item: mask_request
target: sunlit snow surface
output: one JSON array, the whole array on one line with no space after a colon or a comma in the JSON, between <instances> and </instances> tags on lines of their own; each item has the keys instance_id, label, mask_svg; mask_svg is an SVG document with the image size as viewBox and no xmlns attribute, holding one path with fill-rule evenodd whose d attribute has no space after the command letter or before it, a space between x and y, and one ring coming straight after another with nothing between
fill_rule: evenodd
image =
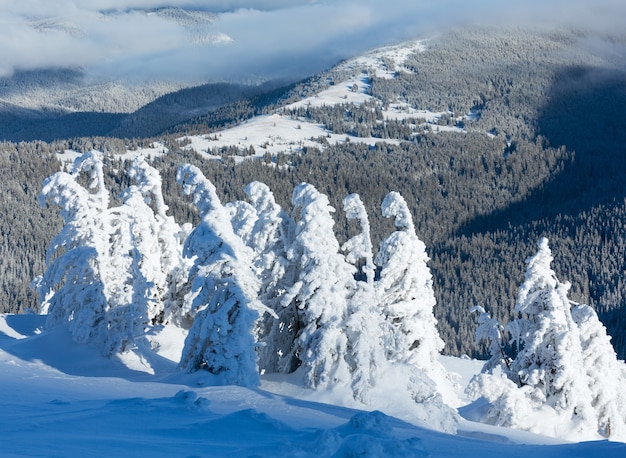
<instances>
[{"instance_id":1,"label":"sunlit snow surface","mask_svg":"<svg viewBox=\"0 0 626 458\"><path fill-rule=\"evenodd\" d=\"M41 456L233 456L237 457L258 456L322 457L326 456L471 457L501 456L515 457L626 456L626 445L607 441L573 444L558 444L554 439L462 421L457 435L446 435L397 417L394 412L404 412L403 406L388 405L387 413L362 411L340 392L315 393L303 388L295 378L264 378L260 389L254 390L231 386L219 387L206 386L209 380L205 374L186 375L180 373L172 360L181 346L183 335L172 328L153 337L151 344L159 352L148 358L130 355L106 360L91 348L74 344L63 328L42 332L44 317L33 315L0 315L0 430L2 434L0 457ZM441 359L448 370L458 372L459 392L468 378L481 367L479 362L446 357ZM392 393L397 387L382 387Z\"/></svg>"},{"instance_id":2,"label":"sunlit snow surface","mask_svg":"<svg viewBox=\"0 0 626 458\"><path fill-rule=\"evenodd\" d=\"M378 100L368 94L370 85L370 76L375 75L380 78L396 78L396 72L412 72L404 65L407 58L414 53L424 51L425 47L422 41L414 41L395 46L381 48L344 62L336 68L356 75L343 81L335 81L326 89L316 94L289 105L273 114L255 117L236 126L208 135L197 135L185 137L185 148L193 150L207 157L218 157L211 154L212 149L236 145L241 151L248 151L252 146L257 157L267 154L302 152L303 147L313 147L324 149L324 144L335 144L347 141L372 145L381 142L392 144L399 144L400 140L369 137L359 137L331 133L323 125L292 117L289 113L291 109L349 104L359 105L368 102L375 102L381 105L384 120L414 120L414 133L421 133L428 127L437 132L449 131L463 132L462 128L454 126L437 126L437 121L446 113L418 110L399 100L384 107Z\"/></svg>"}]
</instances>

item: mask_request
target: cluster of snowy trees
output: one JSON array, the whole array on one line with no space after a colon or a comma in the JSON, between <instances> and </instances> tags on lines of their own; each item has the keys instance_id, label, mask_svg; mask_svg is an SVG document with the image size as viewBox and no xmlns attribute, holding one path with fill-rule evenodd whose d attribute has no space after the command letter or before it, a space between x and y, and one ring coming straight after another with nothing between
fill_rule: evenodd
<instances>
[{"instance_id":1,"label":"cluster of snowy trees","mask_svg":"<svg viewBox=\"0 0 626 458\"><path fill-rule=\"evenodd\" d=\"M335 237L333 213L328 197L309 184L299 184L293 191L291 212L281 208L268 186L254 181L244 189L248 199L222 204L215 187L195 165L180 166L176 181L192 198L201 218L196 226L177 224L163 201L161 175L141 157L135 159L127 173L131 181L115 206L105 186L101 154L90 151L76 160L72 171L52 174L44 183L40 201L58 205L65 225L49 246L46 272L34 282L49 326L66 325L76 341L97 346L106 355L132 350L150 351L146 336L167 324L187 330L179 367L188 372L207 370L217 383L257 385L260 373L300 373L307 387L321 389L339 385L348 386L356 400L368 403L378 381L392 373L404 376L410 397L428 412L446 412L440 428L446 429L455 415L444 403L433 380L445 380L445 372L436 359L443 347L434 316L435 297L425 246L416 235L413 219L402 195L391 191L382 202L382 216L395 220L395 231L382 240L378 252L374 254L368 214L359 196L353 193L343 200L343 209L353 231L342 246ZM490 403L482 421L565 437L594 439L599 435L620 440L626 439L626 399L620 388L626 378L624 363L618 360L605 329L592 308L568 300L569 284L559 282L551 267L552 255L546 239L541 240L537 254L528 260L526 279L519 290L515 318L505 327L480 308L477 340L487 341L492 357L467 390ZM558 431L543 431L536 421L538 413L554 416ZM516 351L514 359L505 355L502 340L507 332Z\"/></svg>"},{"instance_id":2,"label":"cluster of snowy trees","mask_svg":"<svg viewBox=\"0 0 626 458\"><path fill-rule=\"evenodd\" d=\"M437 360L444 343L438 335L433 310L435 299L425 246L416 235L413 221L405 200L396 191L388 194L381 205L384 216L395 220L396 230L384 240L374 256L367 213L358 195L350 195L342 202L348 219L356 221L361 229L341 247L333 231L333 211L327 196L304 182L293 189L291 214L279 207L267 185L254 181L246 187L247 200L222 204L214 186L195 165L181 165L176 179L197 206L201 222L194 228L178 225L166 212L159 173L141 157L135 159L128 173L133 182L121 195L121 204L113 207L103 179L103 165L100 153L93 151L77 159L71 172L59 171L45 180L40 201L59 205L65 225L49 246L46 272L34 282L49 326L67 325L76 341L96 345L106 356L145 345L145 336L157 326L174 325L188 330L179 366L187 372L205 370L214 375L216 383L258 386L260 373L289 373L300 370L306 387L321 389L339 384L350 387L356 400L367 403L371 389L390 366L401 366L408 370L407 387L414 401L452 414L439 395L432 379L445 379L445 371Z\"/></svg>"},{"instance_id":3,"label":"cluster of snowy trees","mask_svg":"<svg viewBox=\"0 0 626 458\"><path fill-rule=\"evenodd\" d=\"M519 290L516 310L518 317L505 326L518 350L514 359L505 357L501 344L505 328L480 307L475 307L480 313L477 340L488 340L492 357L484 366L483 373L475 377L467 390L476 397L482 396L491 404L483 420L497 425L520 428L560 437L596 439L597 435L618 440L626 440L626 395L622 389L626 380L626 364L618 360L604 327L591 307L568 300L569 283L560 283L551 267L552 257L547 238L539 241L539 251L528 260L525 279ZM545 431L545 424L536 424L536 417L529 413L538 410L544 415L557 417L559 421L547 423L555 425L555 431Z\"/></svg>"}]
</instances>

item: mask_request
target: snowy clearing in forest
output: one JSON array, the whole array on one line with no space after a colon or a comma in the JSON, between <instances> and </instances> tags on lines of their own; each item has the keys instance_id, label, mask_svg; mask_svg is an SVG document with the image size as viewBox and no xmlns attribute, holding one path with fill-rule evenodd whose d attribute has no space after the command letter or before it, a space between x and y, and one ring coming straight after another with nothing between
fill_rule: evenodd
<instances>
[{"instance_id":1,"label":"snowy clearing in forest","mask_svg":"<svg viewBox=\"0 0 626 458\"><path fill-rule=\"evenodd\" d=\"M384 78L394 78L395 70L388 70L390 65L404 72L411 72L403 66L408 56L425 49L422 40L376 50L364 55L342 63L336 68L353 71L356 75L343 81L329 81L329 87L314 95L283 107L273 114L257 116L236 126L205 135L188 136L179 139L188 143L184 148L195 151L212 159L220 156L211 153L212 148L237 147L242 156L234 155L237 161L246 156L262 157L266 152L274 156L280 153L289 154L302 151L303 147L314 147L323 149L325 145L349 141L371 145L381 142L399 144L401 140L370 137L359 137L343 134L334 134L320 124L311 122L288 115L289 111L301 108L315 108L351 104L358 106L365 103L374 102L382 105L380 101L369 94L371 85L370 79L371 75ZM384 121L393 121L416 120L412 130L417 134L427 129L437 132L449 131L463 133L464 129L454 126L438 126L438 121L448 112L435 112L417 109L402 101L398 101L382 107ZM251 146L255 152L250 151Z\"/></svg>"},{"instance_id":2,"label":"snowy clearing in forest","mask_svg":"<svg viewBox=\"0 0 626 458\"><path fill-rule=\"evenodd\" d=\"M258 116L235 127L207 135L185 137L190 143L184 147L193 150L206 157L213 158L220 157L209 152L214 148L236 147L242 152L249 152L251 146L255 151L247 156L263 157L267 153L274 155L281 153L289 154L301 151L303 147L310 147L323 148L322 137L330 144L334 144L348 141L373 145L379 142L398 144L398 140L383 139L371 137L357 137L330 133L321 125L307 122L289 117L273 114L274 115Z\"/></svg>"}]
</instances>

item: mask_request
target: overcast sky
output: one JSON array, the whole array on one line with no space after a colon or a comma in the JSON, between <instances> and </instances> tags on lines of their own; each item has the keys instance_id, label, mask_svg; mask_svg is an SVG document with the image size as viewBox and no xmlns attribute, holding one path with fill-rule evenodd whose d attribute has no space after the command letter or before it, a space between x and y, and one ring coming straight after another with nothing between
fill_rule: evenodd
<instances>
[{"instance_id":1,"label":"overcast sky","mask_svg":"<svg viewBox=\"0 0 626 458\"><path fill-rule=\"evenodd\" d=\"M0 0L0 75L7 76L15 71L56 67L83 68L90 75L103 78L172 79L194 81L264 77L305 76L330 66L338 60L380 45L391 44L408 38L424 38L459 23L479 21L503 23L532 22L555 23L590 26L599 30L621 30L625 27L626 0L527 0L510 5L501 0L246 0L218 1L171 0L165 3L155 0ZM147 14L147 10L165 6L176 6L215 14L211 21L206 14L182 23L164 15Z\"/></svg>"}]
</instances>

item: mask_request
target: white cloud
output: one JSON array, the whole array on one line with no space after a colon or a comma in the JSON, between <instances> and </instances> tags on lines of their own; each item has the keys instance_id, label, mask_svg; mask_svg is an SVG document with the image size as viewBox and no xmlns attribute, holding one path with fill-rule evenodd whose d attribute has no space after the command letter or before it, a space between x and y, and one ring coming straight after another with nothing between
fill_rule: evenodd
<instances>
[{"instance_id":1,"label":"white cloud","mask_svg":"<svg viewBox=\"0 0 626 458\"><path fill-rule=\"evenodd\" d=\"M147 79L173 78L197 81L254 76L303 76L329 66L340 59L376 46L434 33L442 28L468 21L479 21L515 24L519 22L586 25L600 29L621 31L626 13L626 4L621 0L530 0L512 3L499 0L405 0L227 0L207 2L192 0L94 0L83 2L76 0L22 0L18 2L0 0L0 74L6 75L18 69L27 70L54 67L83 67L88 74L109 78L125 77ZM146 14L147 10L165 6L180 7L215 14L213 22L184 20L177 21L170 15Z\"/></svg>"}]
</instances>

